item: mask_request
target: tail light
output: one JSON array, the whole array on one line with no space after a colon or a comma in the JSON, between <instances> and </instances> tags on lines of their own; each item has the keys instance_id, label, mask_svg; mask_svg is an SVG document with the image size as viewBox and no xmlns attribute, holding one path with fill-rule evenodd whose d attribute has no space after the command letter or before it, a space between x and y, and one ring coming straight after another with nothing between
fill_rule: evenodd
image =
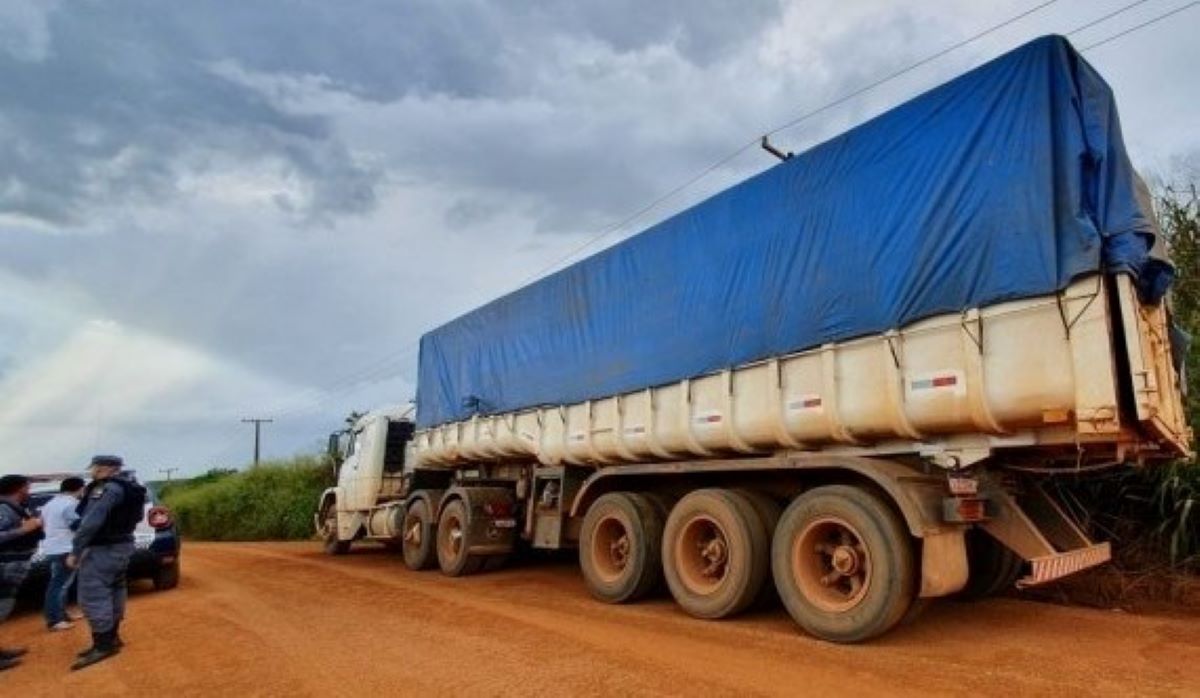
<instances>
[{"instance_id":1,"label":"tail light","mask_svg":"<svg viewBox=\"0 0 1200 698\"><path fill-rule=\"evenodd\" d=\"M165 507L159 506L152 507L147 516L147 521L150 526L156 529L162 529L171 526L172 522L172 516L170 510Z\"/></svg>"},{"instance_id":2,"label":"tail light","mask_svg":"<svg viewBox=\"0 0 1200 698\"><path fill-rule=\"evenodd\" d=\"M510 502L502 500L486 502L483 507L484 513L489 516L499 518L508 517L512 516L513 508Z\"/></svg>"}]
</instances>

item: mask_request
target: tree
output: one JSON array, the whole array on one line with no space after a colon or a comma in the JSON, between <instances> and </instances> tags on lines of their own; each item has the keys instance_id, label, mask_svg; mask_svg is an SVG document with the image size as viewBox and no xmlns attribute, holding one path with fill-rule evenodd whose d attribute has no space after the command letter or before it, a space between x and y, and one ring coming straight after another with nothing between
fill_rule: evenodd
<instances>
[{"instance_id":1,"label":"tree","mask_svg":"<svg viewBox=\"0 0 1200 698\"><path fill-rule=\"evenodd\" d=\"M1158 198L1158 217L1177 272L1177 278L1172 291L1173 310L1176 324L1192 338L1185 357L1189 420L1195 432L1200 435L1200 200L1197 196L1197 188L1194 184L1183 192L1167 187Z\"/></svg>"}]
</instances>

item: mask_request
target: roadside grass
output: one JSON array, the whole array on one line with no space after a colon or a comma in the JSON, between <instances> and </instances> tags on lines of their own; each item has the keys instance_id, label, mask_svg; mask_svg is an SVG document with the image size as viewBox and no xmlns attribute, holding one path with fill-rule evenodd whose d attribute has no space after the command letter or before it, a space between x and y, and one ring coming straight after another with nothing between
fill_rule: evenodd
<instances>
[{"instance_id":1,"label":"roadside grass","mask_svg":"<svg viewBox=\"0 0 1200 698\"><path fill-rule=\"evenodd\" d=\"M305 455L278 461L268 461L255 468L244 471L215 471L190 481L174 482L162 492L161 499L173 512L184 536L196 540L229 541L284 540L307 539L313 536L312 514L321 491L332 484L332 471L324 457Z\"/></svg>"}]
</instances>

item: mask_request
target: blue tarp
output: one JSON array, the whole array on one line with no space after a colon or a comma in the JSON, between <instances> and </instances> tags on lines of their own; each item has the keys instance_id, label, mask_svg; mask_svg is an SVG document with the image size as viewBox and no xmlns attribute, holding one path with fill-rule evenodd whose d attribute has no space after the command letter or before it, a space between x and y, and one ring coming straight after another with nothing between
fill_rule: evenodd
<instances>
[{"instance_id":1,"label":"blue tarp","mask_svg":"<svg viewBox=\"0 0 1200 698\"><path fill-rule=\"evenodd\" d=\"M426 334L421 340L417 415L420 426L547 404L566 404L676 381L751 361L896 328L928 316L1059 291L1078 276L1102 270L1132 273L1145 299L1161 298L1174 273L1169 265L1150 258L1155 226L1137 195L1138 180L1124 148L1111 89L1063 38L1044 36L729 189L598 254L488 304Z\"/></svg>"}]
</instances>

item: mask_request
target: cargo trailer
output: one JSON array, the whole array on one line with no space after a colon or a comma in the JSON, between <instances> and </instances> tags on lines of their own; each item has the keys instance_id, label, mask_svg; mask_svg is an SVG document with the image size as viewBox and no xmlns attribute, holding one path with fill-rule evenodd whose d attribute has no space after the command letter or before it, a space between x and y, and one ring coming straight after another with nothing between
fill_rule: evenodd
<instances>
[{"instance_id":1,"label":"cargo trailer","mask_svg":"<svg viewBox=\"0 0 1200 698\"><path fill-rule=\"evenodd\" d=\"M381 411L366 416L330 445L343 458L338 485L323 494L314 520L329 553L345 552L355 539L398 547L407 566L457 576L501 566L519 548L576 549L587 589L602 602L632 603L664 584L682 609L697 618L725 618L776 595L803 629L827 641L856 642L879 636L937 596L977 597L1055 580L1109 560L1109 544L1092 540L1055 495L1054 478L1083 477L1117 467L1150 467L1191 453L1180 379L1182 352L1172 325L1168 291L1175 272L1158 234L1149 198L1125 151L1111 89L1064 38L1043 37L767 170L619 244L432 330L421 339L416 413Z\"/></svg>"}]
</instances>

